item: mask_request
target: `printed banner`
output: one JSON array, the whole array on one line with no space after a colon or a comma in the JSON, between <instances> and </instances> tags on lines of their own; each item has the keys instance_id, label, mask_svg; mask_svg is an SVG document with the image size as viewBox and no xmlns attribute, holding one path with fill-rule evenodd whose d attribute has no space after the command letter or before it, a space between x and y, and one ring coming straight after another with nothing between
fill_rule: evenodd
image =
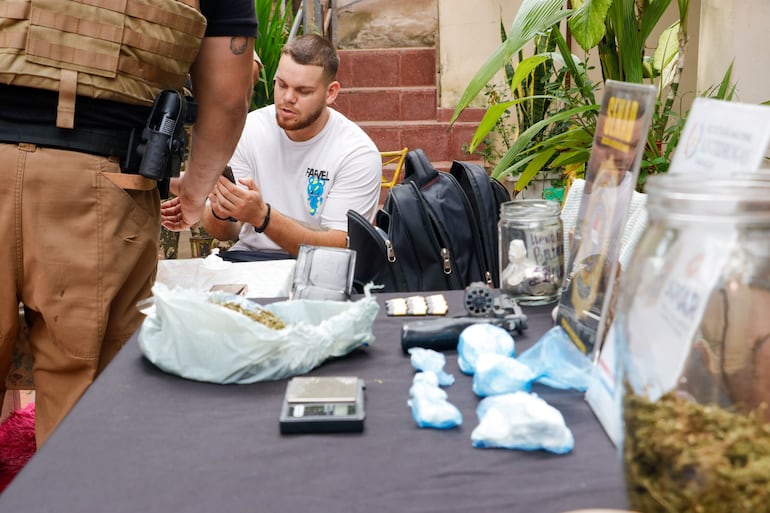
<instances>
[{"instance_id":1,"label":"printed banner","mask_svg":"<svg viewBox=\"0 0 770 513\"><path fill-rule=\"evenodd\" d=\"M653 112L655 97L655 87L651 85L632 84L608 80L606 86L585 178L586 182L579 210L570 252L570 258L559 304L557 323L562 326L581 351L588 354L593 352L599 329L611 296L626 216L636 184L642 155Z\"/></svg>"}]
</instances>

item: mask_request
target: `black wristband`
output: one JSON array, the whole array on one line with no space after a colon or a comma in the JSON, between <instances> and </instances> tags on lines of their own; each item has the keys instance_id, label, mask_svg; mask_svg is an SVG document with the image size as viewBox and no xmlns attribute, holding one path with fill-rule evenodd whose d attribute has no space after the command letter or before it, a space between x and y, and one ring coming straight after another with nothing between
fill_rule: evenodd
<instances>
[{"instance_id":1,"label":"black wristband","mask_svg":"<svg viewBox=\"0 0 770 513\"><path fill-rule=\"evenodd\" d=\"M233 217L229 216L226 218L219 217L211 207L211 212L214 218L215 218L221 221L236 222L238 221Z\"/></svg>"},{"instance_id":2,"label":"black wristband","mask_svg":"<svg viewBox=\"0 0 770 513\"><path fill-rule=\"evenodd\" d=\"M271 205L268 203L266 203L267 207L267 212L264 218L262 225L259 227L254 226L254 231L257 233L263 233L266 229L268 226L270 219L271 209Z\"/></svg>"}]
</instances>

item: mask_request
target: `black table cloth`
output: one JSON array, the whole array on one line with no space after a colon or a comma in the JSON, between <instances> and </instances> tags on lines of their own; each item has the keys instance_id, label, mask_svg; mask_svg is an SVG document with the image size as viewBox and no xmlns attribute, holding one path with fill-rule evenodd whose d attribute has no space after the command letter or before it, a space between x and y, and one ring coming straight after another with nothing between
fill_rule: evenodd
<instances>
[{"instance_id":1,"label":"black table cloth","mask_svg":"<svg viewBox=\"0 0 770 513\"><path fill-rule=\"evenodd\" d=\"M469 512L557 513L586 507L627 508L620 460L580 392L554 390L536 383L532 390L561 411L576 440L574 450L566 455L498 449L474 449L469 435L478 423L474 409L480 400L471 392L472 378L458 371L456 353L448 352L446 371L455 374L456 383L446 389L449 401L463 412L463 426L450 430L419 429L406 403L414 371L400 347L400 327L408 318L385 317L384 301L396 294L379 295L381 309L373 330L377 340L370 346L324 364L311 375L355 375L366 380L366 420L363 434L280 435L278 422L286 380L248 385L219 385L189 381L163 372L144 359L134 338L129 342L0 498L0 512L243 512ZM515 335L518 353L530 346L551 326L550 306L525 308L530 325L523 335ZM463 315L461 290L447 293L451 315Z\"/></svg>"}]
</instances>

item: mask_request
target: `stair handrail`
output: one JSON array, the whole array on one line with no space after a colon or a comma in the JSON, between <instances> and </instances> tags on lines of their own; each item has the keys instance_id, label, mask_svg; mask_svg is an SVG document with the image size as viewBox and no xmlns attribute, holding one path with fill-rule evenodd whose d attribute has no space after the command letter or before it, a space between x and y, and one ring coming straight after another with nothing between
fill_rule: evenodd
<instances>
[{"instance_id":1,"label":"stair handrail","mask_svg":"<svg viewBox=\"0 0 770 513\"><path fill-rule=\"evenodd\" d=\"M300 24L302 24L304 33L309 33L319 29L321 35L328 38L336 45L334 38L336 33L336 10L337 0L313 0L313 15L314 19L312 28L307 15L307 0L302 0L297 9L289 35L288 40L294 39L299 31Z\"/></svg>"}]
</instances>

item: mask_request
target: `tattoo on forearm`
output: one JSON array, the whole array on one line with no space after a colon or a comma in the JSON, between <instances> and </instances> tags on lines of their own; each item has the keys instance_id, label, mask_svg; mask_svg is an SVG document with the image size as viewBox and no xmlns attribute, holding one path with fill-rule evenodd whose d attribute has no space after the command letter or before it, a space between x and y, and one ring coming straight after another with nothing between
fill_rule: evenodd
<instances>
[{"instance_id":1,"label":"tattoo on forearm","mask_svg":"<svg viewBox=\"0 0 770 513\"><path fill-rule=\"evenodd\" d=\"M236 55L240 55L246 52L249 47L248 44L248 38L240 36L241 37L232 37L230 41L230 48L232 53Z\"/></svg>"}]
</instances>

